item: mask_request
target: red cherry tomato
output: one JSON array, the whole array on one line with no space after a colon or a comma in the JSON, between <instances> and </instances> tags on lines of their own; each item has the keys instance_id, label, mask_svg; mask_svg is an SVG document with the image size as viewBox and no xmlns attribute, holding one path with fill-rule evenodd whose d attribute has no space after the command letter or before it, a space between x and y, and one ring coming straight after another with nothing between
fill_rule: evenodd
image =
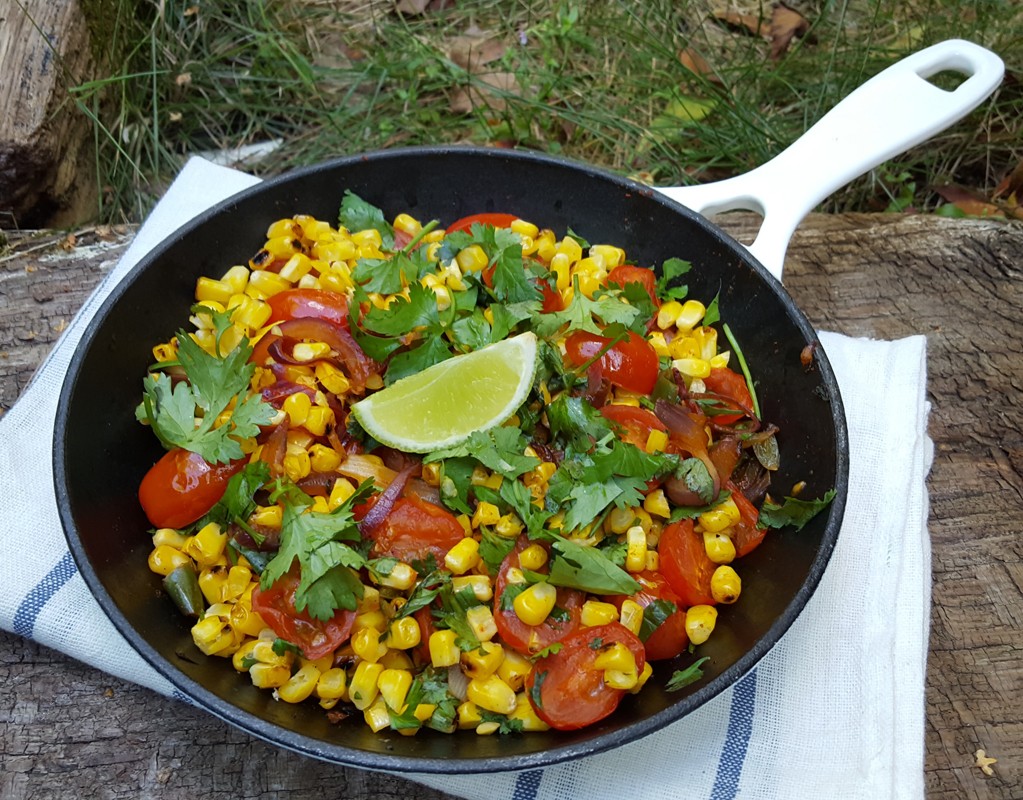
<instances>
[{"instance_id":1,"label":"red cherry tomato","mask_svg":"<svg viewBox=\"0 0 1023 800\"><path fill-rule=\"evenodd\" d=\"M674 604L676 608L647 638L644 643L646 659L651 661L671 658L681 653L688 645L688 637L685 626L685 608L677 594L670 587L662 574L655 571L645 571L631 575L640 583L642 588L630 597L645 609L657 600L664 600ZM626 596L615 596L609 599L620 609Z\"/></svg>"},{"instance_id":2,"label":"red cherry tomato","mask_svg":"<svg viewBox=\"0 0 1023 800\"><path fill-rule=\"evenodd\" d=\"M375 540L374 551L377 555L386 555L408 562L426 559L427 553L432 553L438 565L442 565L447 552L464 538L465 532L455 516L439 506L413 495L396 500L391 510L372 534Z\"/></svg>"},{"instance_id":3,"label":"red cherry tomato","mask_svg":"<svg viewBox=\"0 0 1023 800\"><path fill-rule=\"evenodd\" d=\"M653 347L644 337L629 331L628 338L617 343L601 356L596 363L600 377L627 390L647 395L654 389L659 369L659 359ZM582 365L594 357L611 339L584 331L574 331L566 340L567 358L575 366Z\"/></svg>"},{"instance_id":4,"label":"red cherry tomato","mask_svg":"<svg viewBox=\"0 0 1023 800\"><path fill-rule=\"evenodd\" d=\"M603 670L593 668L593 664L603 648L618 643L624 644L634 654L637 670L642 671L646 661L643 644L639 639L621 624L614 622L605 625L581 628L561 641L561 650L537 661L525 682L526 694L538 716L553 728L560 730L575 730L594 723L606 717L616 709L625 691L607 686L604 682Z\"/></svg>"},{"instance_id":5,"label":"red cherry tomato","mask_svg":"<svg viewBox=\"0 0 1023 800\"><path fill-rule=\"evenodd\" d=\"M710 375L703 379L708 391L722 396L731 401L735 407L748 410L752 413L752 400L744 377L726 367L712 368ZM738 414L713 415L711 421L723 425L732 424L747 415L743 412Z\"/></svg>"},{"instance_id":6,"label":"red cherry tomato","mask_svg":"<svg viewBox=\"0 0 1023 800\"><path fill-rule=\"evenodd\" d=\"M600 413L607 419L621 428L623 440L641 449L645 449L651 430L666 432L667 428L661 420L651 411L645 408L615 404L600 407Z\"/></svg>"},{"instance_id":7,"label":"red cherry tomato","mask_svg":"<svg viewBox=\"0 0 1023 800\"><path fill-rule=\"evenodd\" d=\"M310 288L285 290L268 298L267 302L272 310L267 324L293 319L310 317L329 321L348 329L348 300L346 296L339 293Z\"/></svg>"},{"instance_id":8,"label":"red cherry tomato","mask_svg":"<svg viewBox=\"0 0 1023 800\"><path fill-rule=\"evenodd\" d=\"M354 611L340 609L328 620L313 619L305 610L298 612L294 604L294 595L299 583L299 576L294 570L280 577L269 589L255 588L252 593L252 607L277 636L299 647L304 657L313 660L331 653L349 638L356 616Z\"/></svg>"},{"instance_id":9,"label":"red cherry tomato","mask_svg":"<svg viewBox=\"0 0 1023 800\"><path fill-rule=\"evenodd\" d=\"M766 528L758 527L759 511L730 481L725 485L731 492L731 497L740 511L740 520L733 530L733 541L735 545L737 557L745 556L761 544L767 532Z\"/></svg>"},{"instance_id":10,"label":"red cherry tomato","mask_svg":"<svg viewBox=\"0 0 1023 800\"><path fill-rule=\"evenodd\" d=\"M517 542L515 548L502 562L495 582L494 597L494 616L499 636L506 644L522 654L529 655L539 652L553 643L562 639L577 629L580 623L581 607L585 599L585 594L579 591L558 587L555 607L560 612L557 616L552 614L540 625L529 625L521 620L509 603L504 603L504 594L508 586L508 572L512 567L520 568L519 555L530 543L524 535Z\"/></svg>"},{"instance_id":11,"label":"red cherry tomato","mask_svg":"<svg viewBox=\"0 0 1023 800\"><path fill-rule=\"evenodd\" d=\"M211 465L196 453L178 448L167 452L145 475L139 487L139 501L151 524L158 528L182 528L196 521L212 508L222 497L230 477L242 469L244 460L222 464Z\"/></svg>"},{"instance_id":12,"label":"red cherry tomato","mask_svg":"<svg viewBox=\"0 0 1023 800\"><path fill-rule=\"evenodd\" d=\"M469 232L472 225L476 223L483 225L488 225L498 228L508 228L512 222L519 218L516 215L504 213L482 213L466 216L456 221L446 228L446 233L450 233L458 231Z\"/></svg>"},{"instance_id":13,"label":"red cherry tomato","mask_svg":"<svg viewBox=\"0 0 1023 800\"><path fill-rule=\"evenodd\" d=\"M703 604L715 605L710 588L711 577L717 566L706 554L702 534L695 532L692 520L682 520L667 526L663 531L658 546L660 570L671 588L678 596L685 607Z\"/></svg>"},{"instance_id":14,"label":"red cherry tomato","mask_svg":"<svg viewBox=\"0 0 1023 800\"><path fill-rule=\"evenodd\" d=\"M655 305L660 306L656 293L657 278L652 269L631 265L620 265L612 269L607 276L608 285L615 284L624 288L628 283L639 283L646 291Z\"/></svg>"}]
</instances>

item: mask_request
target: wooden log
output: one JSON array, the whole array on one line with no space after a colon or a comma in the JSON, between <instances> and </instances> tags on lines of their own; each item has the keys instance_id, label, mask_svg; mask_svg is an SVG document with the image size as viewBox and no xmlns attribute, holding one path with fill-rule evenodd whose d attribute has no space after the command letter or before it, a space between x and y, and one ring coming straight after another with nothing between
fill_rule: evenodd
<instances>
[{"instance_id":1,"label":"wooden log","mask_svg":"<svg viewBox=\"0 0 1023 800\"><path fill-rule=\"evenodd\" d=\"M69 100L68 87L83 82L95 69L91 38L78 0L6 0L0 13L0 195L0 228L65 227L82 222L95 213L97 188L92 160L92 136L88 119Z\"/></svg>"}]
</instances>

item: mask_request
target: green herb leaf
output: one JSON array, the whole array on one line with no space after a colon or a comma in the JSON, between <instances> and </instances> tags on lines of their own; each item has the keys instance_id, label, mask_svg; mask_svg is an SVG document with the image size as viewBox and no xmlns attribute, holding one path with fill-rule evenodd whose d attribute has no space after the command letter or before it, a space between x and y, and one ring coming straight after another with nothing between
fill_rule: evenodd
<instances>
[{"instance_id":1,"label":"green herb leaf","mask_svg":"<svg viewBox=\"0 0 1023 800\"><path fill-rule=\"evenodd\" d=\"M393 248L394 242L394 235L393 228L386 220L382 211L349 190L345 190L339 214L339 224L350 231L357 231L369 229L374 229L380 232L383 248L389 250Z\"/></svg>"},{"instance_id":2,"label":"green herb leaf","mask_svg":"<svg viewBox=\"0 0 1023 800\"><path fill-rule=\"evenodd\" d=\"M662 598L658 598L644 607L639 637L641 641L646 642L653 633L670 617L678 610L677 604Z\"/></svg>"},{"instance_id":3,"label":"green herb leaf","mask_svg":"<svg viewBox=\"0 0 1023 800\"><path fill-rule=\"evenodd\" d=\"M663 300L682 300L688 295L688 287L684 285L678 285L676 279L689 272L692 267L691 263L678 258L671 258L664 262L657 283L656 294Z\"/></svg>"},{"instance_id":4,"label":"green herb leaf","mask_svg":"<svg viewBox=\"0 0 1023 800\"><path fill-rule=\"evenodd\" d=\"M595 594L620 594L631 595L641 588L640 584L625 571L611 562L600 549L580 545L565 539L558 539L552 546L553 555L547 580L553 585L576 589Z\"/></svg>"},{"instance_id":5,"label":"green herb leaf","mask_svg":"<svg viewBox=\"0 0 1023 800\"><path fill-rule=\"evenodd\" d=\"M682 688L698 681L703 677L703 671L701 665L709 659L709 657L702 657L684 670L676 670L672 675L665 687L667 691L676 691Z\"/></svg>"},{"instance_id":6,"label":"green herb leaf","mask_svg":"<svg viewBox=\"0 0 1023 800\"><path fill-rule=\"evenodd\" d=\"M836 491L832 489L825 493L824 498L809 500L803 500L792 497L786 497L781 505L765 502L760 510L759 523L765 527L776 528L788 526L793 526L797 531L802 529L809 521L828 506L836 496Z\"/></svg>"},{"instance_id":7,"label":"green herb leaf","mask_svg":"<svg viewBox=\"0 0 1023 800\"><path fill-rule=\"evenodd\" d=\"M713 480L706 465L699 458L690 458L682 460L675 472L675 477L684 481L687 487L708 504L715 499Z\"/></svg>"}]
</instances>

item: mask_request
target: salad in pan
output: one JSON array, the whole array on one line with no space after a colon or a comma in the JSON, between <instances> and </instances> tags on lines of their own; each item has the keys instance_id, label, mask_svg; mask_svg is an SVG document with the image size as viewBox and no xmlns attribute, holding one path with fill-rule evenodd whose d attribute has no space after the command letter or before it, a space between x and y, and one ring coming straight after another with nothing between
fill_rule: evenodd
<instances>
[{"instance_id":1,"label":"salad in pan","mask_svg":"<svg viewBox=\"0 0 1023 800\"><path fill-rule=\"evenodd\" d=\"M684 282L691 265L678 258L656 265L633 265L620 247L553 231L509 214L480 214L443 225L401 214L394 218L346 192L337 224L301 215L275 221L250 262L198 280L188 328L156 346L136 414L168 450L140 482L139 500L153 528L149 565L181 612L193 618L192 638L204 655L222 657L282 703L318 703L335 722L359 714L373 730L497 733L580 728L604 719L660 669L673 689L701 679L699 646L713 635L719 607L741 601L741 561L775 527L804 524L832 498L802 499L797 485L775 500L769 490L783 432L761 419L754 375L714 299L689 297Z\"/></svg>"}]
</instances>

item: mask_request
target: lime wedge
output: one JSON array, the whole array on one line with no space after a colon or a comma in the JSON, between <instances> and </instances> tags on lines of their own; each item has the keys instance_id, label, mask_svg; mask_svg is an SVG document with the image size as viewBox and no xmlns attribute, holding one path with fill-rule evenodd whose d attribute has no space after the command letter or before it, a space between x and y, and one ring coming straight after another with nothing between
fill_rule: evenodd
<instances>
[{"instance_id":1,"label":"lime wedge","mask_svg":"<svg viewBox=\"0 0 1023 800\"><path fill-rule=\"evenodd\" d=\"M537 340L535 334L527 332L463 355L454 356L378 391L353 405L350 409L362 427L380 443L407 452L424 453L462 443L473 433L500 425L511 417L526 399L534 379L537 360Z\"/></svg>"}]
</instances>

